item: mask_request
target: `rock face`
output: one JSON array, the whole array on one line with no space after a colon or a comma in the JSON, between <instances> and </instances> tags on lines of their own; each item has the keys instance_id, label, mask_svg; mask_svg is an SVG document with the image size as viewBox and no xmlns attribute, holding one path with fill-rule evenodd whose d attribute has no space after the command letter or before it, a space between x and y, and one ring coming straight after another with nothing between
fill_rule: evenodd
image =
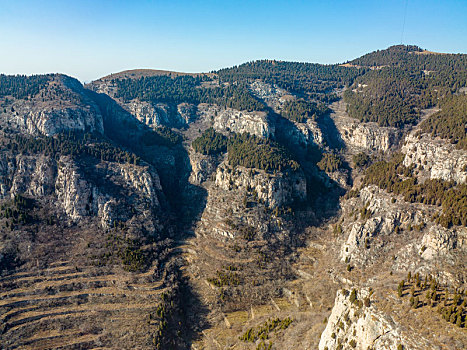
<instances>
[{"instance_id":1,"label":"rock face","mask_svg":"<svg viewBox=\"0 0 467 350\"><path fill-rule=\"evenodd\" d=\"M141 122L151 127L163 126L174 127L181 127L187 125L195 119L196 113L196 108L193 104L184 103L177 105L175 110L165 103L151 103L135 99L126 104L121 102L119 103L125 108Z\"/></svg>"},{"instance_id":2,"label":"rock face","mask_svg":"<svg viewBox=\"0 0 467 350\"><path fill-rule=\"evenodd\" d=\"M51 136L58 133L71 131L84 132L91 132L103 133L103 119L98 107L87 95L82 85L76 79L61 75L55 75L47 87L41 93L28 100L15 100L7 114L3 113L2 124L6 122L11 123L22 132L28 133L34 135L41 135Z\"/></svg>"},{"instance_id":3,"label":"rock face","mask_svg":"<svg viewBox=\"0 0 467 350\"><path fill-rule=\"evenodd\" d=\"M432 179L442 179L448 181L454 181L458 183L463 183L467 181L467 152L462 150L456 149L454 145L448 143L444 140L434 139L428 135L424 135L418 137L412 133L405 138L405 143L401 151L406 154L404 161L404 166L409 166L416 165L418 169L428 177Z\"/></svg>"},{"instance_id":4,"label":"rock face","mask_svg":"<svg viewBox=\"0 0 467 350\"><path fill-rule=\"evenodd\" d=\"M228 108L224 108L214 105L200 104L198 107L198 113L200 117L207 120L211 119L213 123L213 127L216 131L224 133L228 132L243 133L247 133L258 136L258 137L267 138L273 137L275 133L275 128L266 112L248 112L240 111Z\"/></svg>"},{"instance_id":5,"label":"rock face","mask_svg":"<svg viewBox=\"0 0 467 350\"><path fill-rule=\"evenodd\" d=\"M447 229L440 226L436 225L429 228L431 229L423 236L421 244L421 256L425 259L431 260L449 254L454 250L460 250L467 251L467 229L464 227L460 227L456 229Z\"/></svg>"},{"instance_id":6,"label":"rock face","mask_svg":"<svg viewBox=\"0 0 467 350\"><path fill-rule=\"evenodd\" d=\"M318 124L315 120L309 119L304 123L293 122L287 121L283 121L283 123L279 125L281 134L283 139L287 140L287 142L298 147L300 147L306 150L307 146L315 146L324 147L324 137L323 133Z\"/></svg>"},{"instance_id":7,"label":"rock face","mask_svg":"<svg viewBox=\"0 0 467 350\"><path fill-rule=\"evenodd\" d=\"M197 116L195 105L188 103L181 103L177 105L172 105L162 102L152 102L142 101L138 99L134 99L128 102L116 97L118 92L116 84L109 80L103 80L101 81L96 81L88 85L89 88L98 93L106 94L114 99L120 106L134 117L144 124L150 127L156 127L163 126L181 128L179 127L184 127L195 120Z\"/></svg>"},{"instance_id":8,"label":"rock face","mask_svg":"<svg viewBox=\"0 0 467 350\"><path fill-rule=\"evenodd\" d=\"M351 300L351 293L348 291L338 291L336 297L334 306L328 320L326 328L322 334L319 344L319 350L352 349L365 350L370 349L377 350L396 349L400 344L405 349L432 349L426 340L419 336L415 342L407 332L403 332L400 326L388 315L379 311L372 303L368 306L363 305L363 300L369 296L368 290L360 290L356 292L357 298L356 302Z\"/></svg>"},{"instance_id":9,"label":"rock face","mask_svg":"<svg viewBox=\"0 0 467 350\"><path fill-rule=\"evenodd\" d=\"M286 91L287 90L282 89L275 85L268 84L259 80L258 80L250 84L251 91L255 96L263 101L277 113L281 110L284 103L289 100L295 98Z\"/></svg>"},{"instance_id":10,"label":"rock face","mask_svg":"<svg viewBox=\"0 0 467 350\"><path fill-rule=\"evenodd\" d=\"M393 146L397 144L400 138L400 132L397 128L381 127L374 123L363 123L353 118L349 117L345 110L345 103L342 101L332 103L331 107L334 113L331 113L331 117L334 121L342 140L350 149L355 151L376 152L386 152Z\"/></svg>"},{"instance_id":11,"label":"rock face","mask_svg":"<svg viewBox=\"0 0 467 350\"><path fill-rule=\"evenodd\" d=\"M103 227L108 228L116 221L127 221L137 214L143 218L147 218L149 229L155 230L152 226L156 223L155 210L161 206L157 195L162 191L158 175L154 171L144 167L102 161L93 169L85 169L68 157L61 157L58 167L58 172L55 185L58 201L71 220L77 221L86 216L97 215Z\"/></svg>"},{"instance_id":12,"label":"rock face","mask_svg":"<svg viewBox=\"0 0 467 350\"><path fill-rule=\"evenodd\" d=\"M344 232L348 232L348 236L341 249L341 260L344 261L350 256L354 262L365 260L365 256L374 252L367 253L366 245L371 239L373 248L378 242L374 239L378 236L387 236L393 234L400 229L418 225L424 223L428 214L421 210L420 205L413 204L401 206L400 202L397 203L392 201L392 197L385 192L374 185L370 185L363 188L360 192L359 204L355 200L347 204L352 210L365 207L367 211L371 213L370 217L363 219L351 221L349 225L344 227Z\"/></svg>"},{"instance_id":13,"label":"rock face","mask_svg":"<svg viewBox=\"0 0 467 350\"><path fill-rule=\"evenodd\" d=\"M215 172L219 161L216 157L208 155L204 155L191 150L189 155L190 159L191 171L189 179L190 183L197 185L199 185L208 180L211 175Z\"/></svg>"},{"instance_id":14,"label":"rock face","mask_svg":"<svg viewBox=\"0 0 467 350\"><path fill-rule=\"evenodd\" d=\"M284 206L292 203L295 199L302 200L306 198L306 182L303 172L298 172L289 174L279 173L275 175L267 173L263 171L255 169L249 169L242 167L238 167L233 169L224 162L217 169L215 180L215 185L225 190L252 191L256 192L258 199L266 204L265 205L272 208Z\"/></svg>"},{"instance_id":15,"label":"rock face","mask_svg":"<svg viewBox=\"0 0 467 350\"><path fill-rule=\"evenodd\" d=\"M0 155L0 198L4 198L9 195L12 199L17 194L21 194L25 193L35 197L41 197L53 192L54 188L53 182L56 174L56 165L54 161L48 157L44 156L34 157L33 156L19 155L15 157L10 157L4 153Z\"/></svg>"},{"instance_id":16,"label":"rock face","mask_svg":"<svg viewBox=\"0 0 467 350\"><path fill-rule=\"evenodd\" d=\"M1 153L0 158L0 198L12 198L17 194L25 194L33 197L38 200L52 197L58 208L64 212L71 221L77 222L86 217L97 216L103 227L110 227L115 220L124 221L130 220L136 213L147 221L148 228L154 229L153 225L157 224L157 212L161 205L160 198L162 190L159 178L155 170L148 167L102 161L95 165L80 163L68 156L62 156L58 161L46 156L36 156L18 155L14 158L6 153Z\"/></svg>"},{"instance_id":17,"label":"rock face","mask_svg":"<svg viewBox=\"0 0 467 350\"><path fill-rule=\"evenodd\" d=\"M87 181L83 178L79 172L78 167L70 157L61 157L58 167L57 180L56 178L55 189L60 206L64 209L65 213L74 221L75 221L91 213L92 208L98 199L98 196L96 192Z\"/></svg>"},{"instance_id":18,"label":"rock face","mask_svg":"<svg viewBox=\"0 0 467 350\"><path fill-rule=\"evenodd\" d=\"M351 123L337 123L343 141L348 145L357 149L370 152L386 152L395 144L398 139L398 133L397 129L391 128L382 128L372 123L365 123L353 122Z\"/></svg>"}]
</instances>

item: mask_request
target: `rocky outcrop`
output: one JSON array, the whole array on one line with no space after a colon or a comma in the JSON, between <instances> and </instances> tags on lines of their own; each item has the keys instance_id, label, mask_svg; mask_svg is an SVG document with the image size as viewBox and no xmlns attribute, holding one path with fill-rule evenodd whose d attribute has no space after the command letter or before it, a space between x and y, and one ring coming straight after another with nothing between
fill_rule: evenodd
<instances>
[{"instance_id":1,"label":"rocky outcrop","mask_svg":"<svg viewBox=\"0 0 467 350\"><path fill-rule=\"evenodd\" d=\"M345 104L342 100L332 104L331 107L333 111L331 115L340 134L342 140L348 148L356 152L363 151L371 153L372 152L387 152L390 148L398 143L400 139L401 133L397 128L381 127L374 123L363 123L353 118L349 117L345 110Z\"/></svg>"},{"instance_id":2,"label":"rocky outcrop","mask_svg":"<svg viewBox=\"0 0 467 350\"><path fill-rule=\"evenodd\" d=\"M418 136L412 133L405 138L405 143L402 148L402 152L405 153L404 166L409 166L415 165L421 174L432 179L442 179L448 181L454 181L458 183L463 183L467 181L467 152L458 149L453 145L444 140L439 139L435 139L428 135L424 135Z\"/></svg>"},{"instance_id":3,"label":"rocky outcrop","mask_svg":"<svg viewBox=\"0 0 467 350\"><path fill-rule=\"evenodd\" d=\"M79 132L103 132L102 118L97 111L86 108L67 108L65 109L59 109L43 110L37 111L33 109L24 114L20 113L24 110L19 109L16 119L19 125L24 126L29 134L42 134L47 136L51 136L56 134L70 131Z\"/></svg>"},{"instance_id":4,"label":"rocky outcrop","mask_svg":"<svg viewBox=\"0 0 467 350\"><path fill-rule=\"evenodd\" d=\"M369 301L370 295L368 290L363 289L355 291L356 299L354 300L351 292L344 290L338 291L336 297L334 305L326 327L321 336L319 344L319 350L334 350L338 349L347 350L353 349L364 350L370 349L375 350L397 349L400 344L405 349L431 349L429 342L421 337L421 336L414 340L412 335L404 331L400 325L389 315L380 311ZM364 303L365 297L369 300Z\"/></svg>"},{"instance_id":5,"label":"rocky outcrop","mask_svg":"<svg viewBox=\"0 0 467 350\"><path fill-rule=\"evenodd\" d=\"M251 91L255 96L263 101L276 112L279 113L282 108L283 104L287 101L296 98L291 95L285 90L280 88L276 85L268 84L259 80L258 80L250 84Z\"/></svg>"},{"instance_id":6,"label":"rocky outcrop","mask_svg":"<svg viewBox=\"0 0 467 350\"><path fill-rule=\"evenodd\" d=\"M27 194L36 197L41 197L54 192L54 180L56 172L56 166L54 161L50 158L46 156L41 156L37 157L24 155L19 155L12 157L4 153L0 155L0 198L4 198L9 196L12 198L17 194Z\"/></svg>"},{"instance_id":7,"label":"rocky outcrop","mask_svg":"<svg viewBox=\"0 0 467 350\"><path fill-rule=\"evenodd\" d=\"M400 202L394 202L389 194L374 185L370 185L363 188L360 192L360 198L353 200L345 205L352 211L365 208L365 211L370 214L368 217L357 220L352 220L348 225L344 227L344 232L348 232L347 238L341 249L341 260L344 261L351 257L353 262L363 261L368 254L366 247L371 239L373 247L375 245L374 238L378 236L388 236L400 230L425 223L429 214L417 204L404 204ZM380 243L384 245L384 240Z\"/></svg>"},{"instance_id":8,"label":"rocky outcrop","mask_svg":"<svg viewBox=\"0 0 467 350\"><path fill-rule=\"evenodd\" d=\"M275 128L266 112L252 112L240 111L228 108L224 108L214 105L200 104L198 107L198 114L200 118L212 120L214 129L219 132L226 133L230 132L241 133L247 133L258 136L258 137L267 138L273 137L275 133Z\"/></svg>"},{"instance_id":9,"label":"rocky outcrop","mask_svg":"<svg viewBox=\"0 0 467 350\"><path fill-rule=\"evenodd\" d=\"M369 152L386 152L398 141L398 131L394 128L385 128L379 127L375 124L371 123L361 123L357 122L345 123L342 122L336 123L343 141L349 146L356 149Z\"/></svg>"},{"instance_id":10,"label":"rocky outcrop","mask_svg":"<svg viewBox=\"0 0 467 350\"><path fill-rule=\"evenodd\" d=\"M467 251L467 229L464 227L460 227L452 229L448 229L437 225L430 227L429 231L423 236L420 249L421 255L424 259L430 260L444 256L450 253L455 249L460 250Z\"/></svg>"},{"instance_id":11,"label":"rocky outcrop","mask_svg":"<svg viewBox=\"0 0 467 350\"><path fill-rule=\"evenodd\" d=\"M108 162L102 162L97 165L92 174L86 173L82 166L70 157L62 156L58 162L46 156L33 156L19 155L15 157L10 157L3 152L0 159L0 198L13 197L17 194L25 194L33 197L38 200L50 196L56 199L56 204L71 220L76 222L87 216L98 216L104 227L110 226L116 220L124 221L130 219L134 213L129 210L133 207L142 216L154 219L154 210L160 206L159 196L162 191L158 175L152 170L148 168Z\"/></svg>"},{"instance_id":12,"label":"rocky outcrop","mask_svg":"<svg viewBox=\"0 0 467 350\"><path fill-rule=\"evenodd\" d=\"M199 185L208 180L210 176L214 173L219 163L217 157L209 155L204 155L194 151L195 150L191 150L189 154L191 169L189 180L191 184Z\"/></svg>"},{"instance_id":13,"label":"rocky outcrop","mask_svg":"<svg viewBox=\"0 0 467 350\"><path fill-rule=\"evenodd\" d=\"M12 185L10 190L11 196L18 194L25 193L35 197L41 197L53 192L53 180L56 174L56 166L55 161L46 156L32 157L34 156L16 156L16 165L15 174L13 178Z\"/></svg>"},{"instance_id":14,"label":"rocky outcrop","mask_svg":"<svg viewBox=\"0 0 467 350\"><path fill-rule=\"evenodd\" d=\"M82 85L76 80L66 76L56 75L44 91L32 98L27 100L14 100L11 107L6 115L2 114L1 124L9 123L13 125L21 131L27 133L34 135L41 135L51 136L58 133L69 132L91 132L103 133L103 118L98 107L87 95Z\"/></svg>"},{"instance_id":15,"label":"rocky outcrop","mask_svg":"<svg viewBox=\"0 0 467 350\"><path fill-rule=\"evenodd\" d=\"M171 108L172 107L165 103L152 103L138 100L137 98L128 103L118 102L141 122L151 127L163 126L174 127L179 127L187 125L195 119L196 115L196 108L193 104L183 103L176 106L176 111Z\"/></svg>"},{"instance_id":16,"label":"rocky outcrop","mask_svg":"<svg viewBox=\"0 0 467 350\"><path fill-rule=\"evenodd\" d=\"M256 193L258 199L270 208L285 206L290 204L295 200L304 200L306 197L306 182L304 174L300 171L286 174L282 173L270 174L264 171L255 169L249 169L242 167L237 167L233 169L224 162L218 168L216 173L215 180L216 186L229 191L233 190L238 191L250 191Z\"/></svg>"},{"instance_id":17,"label":"rocky outcrop","mask_svg":"<svg viewBox=\"0 0 467 350\"><path fill-rule=\"evenodd\" d=\"M292 122L283 120L281 124L279 124L281 136L284 139L290 144L296 147L301 147L305 152L308 146L315 146L324 147L324 137L323 133L318 124L315 120L309 119L305 123Z\"/></svg>"},{"instance_id":18,"label":"rocky outcrop","mask_svg":"<svg viewBox=\"0 0 467 350\"><path fill-rule=\"evenodd\" d=\"M93 188L80 173L77 164L69 157L61 157L58 163L58 167L57 176L55 184L55 190L59 204L70 218L75 221L91 213L91 210L95 210L99 196L97 193L97 188Z\"/></svg>"},{"instance_id":19,"label":"rocky outcrop","mask_svg":"<svg viewBox=\"0 0 467 350\"><path fill-rule=\"evenodd\" d=\"M153 101L155 102L142 101L139 99L134 99L130 101L125 101L117 97L118 90L117 85L110 80L99 80L88 85L89 88L98 93L106 94L114 99L118 104L121 107L142 123L150 127L156 127L163 126L180 128L185 126L194 121L197 116L195 105L188 103L181 103L177 105L169 105L169 103Z\"/></svg>"},{"instance_id":20,"label":"rocky outcrop","mask_svg":"<svg viewBox=\"0 0 467 350\"><path fill-rule=\"evenodd\" d=\"M136 214L147 219L150 226L156 221L155 212L160 206L158 195L162 191L158 175L152 169L133 165L108 162L100 162L90 173L90 169L84 169L69 157L61 157L58 166L58 171L55 186L58 202L70 219L76 222L86 216L97 215L103 227L110 227L116 221L128 221Z\"/></svg>"}]
</instances>

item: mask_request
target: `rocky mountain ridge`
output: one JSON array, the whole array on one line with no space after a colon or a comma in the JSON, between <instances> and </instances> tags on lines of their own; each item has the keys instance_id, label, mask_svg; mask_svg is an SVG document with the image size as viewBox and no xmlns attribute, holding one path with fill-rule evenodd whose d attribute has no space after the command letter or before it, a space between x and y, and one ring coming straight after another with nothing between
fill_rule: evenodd
<instances>
[{"instance_id":1,"label":"rocky mountain ridge","mask_svg":"<svg viewBox=\"0 0 467 350\"><path fill-rule=\"evenodd\" d=\"M113 75L83 86L73 78L53 74L32 94L14 90L0 95L0 229L0 285L1 346L5 348L108 348L277 349L281 348L326 349L460 349L465 347L467 230L463 222L462 192L466 182L467 155L460 139L449 140L420 130L426 114L410 124L414 111L398 110L407 120L400 124L382 110L377 119L370 108L378 105L378 83L387 83L383 70L367 70L364 56L358 68L291 63L260 61L209 74L191 75L136 71ZM135 97L123 89L142 80L154 89ZM362 95L373 103L359 105L362 121L355 116L354 105ZM406 55L403 48L388 49L387 55ZM371 174L379 165L385 171L375 181ZM439 220L449 214L459 221ZM454 205L458 214L445 211ZM170 90L175 80L180 90ZM167 98L164 91L177 91ZM452 135L459 135L454 122ZM419 59L438 60L426 55Z\"/></svg>"}]
</instances>

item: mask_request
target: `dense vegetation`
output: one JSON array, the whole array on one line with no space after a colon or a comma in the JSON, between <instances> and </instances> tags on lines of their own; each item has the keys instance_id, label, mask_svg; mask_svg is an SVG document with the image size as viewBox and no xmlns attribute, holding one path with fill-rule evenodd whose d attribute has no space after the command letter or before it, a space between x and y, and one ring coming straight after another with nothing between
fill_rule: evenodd
<instances>
[{"instance_id":1,"label":"dense vegetation","mask_svg":"<svg viewBox=\"0 0 467 350\"><path fill-rule=\"evenodd\" d=\"M292 100L286 102L283 106L281 114L286 118L290 120L302 123L309 119L315 120L319 117L329 112L329 109L323 104L316 104L315 102L311 102L303 100Z\"/></svg>"},{"instance_id":2,"label":"dense vegetation","mask_svg":"<svg viewBox=\"0 0 467 350\"><path fill-rule=\"evenodd\" d=\"M350 62L355 65L374 66L379 66L380 69L371 70L356 79L351 89L345 91L344 98L348 104L348 111L349 115L364 122L376 122L382 126L388 126L401 127L407 124L414 124L418 119L420 110L437 105L439 101L455 93L462 87L467 86L467 55L451 55L415 54L421 50L415 47L397 46L385 50L372 53Z\"/></svg>"},{"instance_id":3,"label":"dense vegetation","mask_svg":"<svg viewBox=\"0 0 467 350\"><path fill-rule=\"evenodd\" d=\"M255 342L260 339L261 340L265 340L269 338L269 333L287 329L293 321L290 317L282 319L277 318L271 319L262 324L258 326L253 328L249 328L241 337L240 335L240 340L247 342Z\"/></svg>"},{"instance_id":4,"label":"dense vegetation","mask_svg":"<svg viewBox=\"0 0 467 350\"><path fill-rule=\"evenodd\" d=\"M34 200L30 198L25 197L19 194L16 194L9 204L8 202L2 204L0 207L0 218L7 218L6 227L13 230L15 225L20 224L27 224L32 223L34 219L31 213L34 206Z\"/></svg>"},{"instance_id":5,"label":"dense vegetation","mask_svg":"<svg viewBox=\"0 0 467 350\"><path fill-rule=\"evenodd\" d=\"M140 141L146 146L152 146L156 145L165 146L174 146L181 143L183 139L181 135L175 132L169 128L164 126L161 126L156 129L146 131L141 137Z\"/></svg>"},{"instance_id":6,"label":"dense vegetation","mask_svg":"<svg viewBox=\"0 0 467 350\"><path fill-rule=\"evenodd\" d=\"M202 82L211 79L206 76L196 76L181 75L173 78L169 76L158 76L144 77L137 79L117 79L112 81L118 87L117 97L121 98L127 101L137 98L143 101L156 102L165 102L171 104L178 104L184 102L196 104L203 103L214 103L223 106L240 110L255 111L264 109L264 105L253 97L249 92L248 87L244 84L231 84L206 88L201 85Z\"/></svg>"},{"instance_id":7,"label":"dense vegetation","mask_svg":"<svg viewBox=\"0 0 467 350\"><path fill-rule=\"evenodd\" d=\"M234 167L239 166L264 170L269 172L278 171L284 171L290 169L294 171L298 170L299 165L285 148L276 142L245 133L241 134L233 134L228 138L217 132L213 129L209 128L199 137L193 141L192 146L198 152L204 154L216 154L228 151L228 160L230 165Z\"/></svg>"},{"instance_id":8,"label":"dense vegetation","mask_svg":"<svg viewBox=\"0 0 467 350\"><path fill-rule=\"evenodd\" d=\"M226 151L227 147L228 139L223 135L217 132L211 127L206 130L202 135L193 141L192 145L195 151L207 155L211 155L221 153Z\"/></svg>"},{"instance_id":9,"label":"dense vegetation","mask_svg":"<svg viewBox=\"0 0 467 350\"><path fill-rule=\"evenodd\" d=\"M370 164L371 163L371 159L366 153L362 152L360 152L352 157L353 162L356 167L364 167Z\"/></svg>"},{"instance_id":10,"label":"dense vegetation","mask_svg":"<svg viewBox=\"0 0 467 350\"><path fill-rule=\"evenodd\" d=\"M467 55L463 54L419 54L424 51L419 47L412 45L396 45L384 50L378 50L364 55L354 60L350 61L350 64L371 67L376 67L387 66L402 67L411 70L421 69L431 71L455 71L464 70L467 66Z\"/></svg>"},{"instance_id":11,"label":"dense vegetation","mask_svg":"<svg viewBox=\"0 0 467 350\"><path fill-rule=\"evenodd\" d=\"M317 166L322 170L328 172L333 172L343 167L344 164L341 158L337 155L333 153L324 153L321 160L317 163Z\"/></svg>"},{"instance_id":12,"label":"dense vegetation","mask_svg":"<svg viewBox=\"0 0 467 350\"><path fill-rule=\"evenodd\" d=\"M434 136L450 140L454 144L459 148L467 150L467 95L460 95L450 97L440 103L441 111L434 114L421 123L421 131L430 133Z\"/></svg>"},{"instance_id":13,"label":"dense vegetation","mask_svg":"<svg viewBox=\"0 0 467 350\"><path fill-rule=\"evenodd\" d=\"M348 105L347 110L350 116L358 119L363 122L376 122L381 126L391 126L400 127L406 124L411 124L415 123L418 117L415 107L421 105L420 96L422 90L413 75L406 71L389 69L384 68L380 71L373 71L365 75L363 81L366 86L357 87L354 91L349 89L345 91L344 97ZM426 104L422 107L427 107L430 105Z\"/></svg>"},{"instance_id":14,"label":"dense vegetation","mask_svg":"<svg viewBox=\"0 0 467 350\"><path fill-rule=\"evenodd\" d=\"M4 97L9 96L19 99L26 99L32 97L38 93L51 79L53 75L33 75L29 76L23 75L15 75L15 76L0 74L0 97Z\"/></svg>"},{"instance_id":15,"label":"dense vegetation","mask_svg":"<svg viewBox=\"0 0 467 350\"><path fill-rule=\"evenodd\" d=\"M402 163L404 158L404 154L396 154L389 162L383 161L376 162L366 169L364 183L377 185L381 188L399 195L403 195L405 200L409 202L415 202L440 206L442 207L442 214L435 218L436 222L446 227L457 225L467 226L467 184L456 185L452 182L436 179L429 179L422 183L418 183L417 179L412 173L414 169L405 167Z\"/></svg>"},{"instance_id":16,"label":"dense vegetation","mask_svg":"<svg viewBox=\"0 0 467 350\"><path fill-rule=\"evenodd\" d=\"M71 156L85 155L94 157L103 160L121 163L139 164L141 159L134 154L119 148L90 134L74 133L60 134L51 137L37 137L35 138L18 134L4 142L2 146L12 151L16 154L42 154L50 156L57 159L62 155L73 155Z\"/></svg>"},{"instance_id":17,"label":"dense vegetation","mask_svg":"<svg viewBox=\"0 0 467 350\"><path fill-rule=\"evenodd\" d=\"M238 268L232 265L230 265L225 267L221 270L216 270L216 277L206 279L210 283L217 287L230 286L237 286L242 282L241 278L237 272Z\"/></svg>"},{"instance_id":18,"label":"dense vegetation","mask_svg":"<svg viewBox=\"0 0 467 350\"><path fill-rule=\"evenodd\" d=\"M267 171L284 171L290 169L294 171L298 170L299 165L283 147L274 141L262 139L253 135L246 133L239 135L237 134L230 138L228 146L228 161L232 167L243 166L249 168L255 168Z\"/></svg>"},{"instance_id":19,"label":"dense vegetation","mask_svg":"<svg viewBox=\"0 0 467 350\"><path fill-rule=\"evenodd\" d=\"M272 60L261 60L250 62L230 68L222 69L216 72L223 82L251 82L255 80L260 79L269 84L276 84L283 89L300 94L306 94L315 99L325 102L329 102L336 97L328 94L336 88L351 84L356 77L365 71L362 69L350 68L337 65L326 65L307 63L278 61Z\"/></svg>"}]
</instances>

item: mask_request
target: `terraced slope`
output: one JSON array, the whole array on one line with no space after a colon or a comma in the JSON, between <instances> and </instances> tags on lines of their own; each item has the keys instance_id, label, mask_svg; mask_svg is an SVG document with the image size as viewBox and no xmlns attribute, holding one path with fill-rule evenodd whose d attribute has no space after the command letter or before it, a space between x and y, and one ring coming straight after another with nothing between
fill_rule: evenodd
<instances>
[{"instance_id":1,"label":"terraced slope","mask_svg":"<svg viewBox=\"0 0 467 350\"><path fill-rule=\"evenodd\" d=\"M2 344L5 349L74 349L106 347L142 348L149 343L152 325L149 321L149 315L160 300L160 296L164 289L160 281L154 282L153 274L154 268L144 273L130 273L114 268L87 266L77 266L69 261L57 261L45 267L32 270L21 270L1 278L0 287L0 314L2 326Z\"/></svg>"}]
</instances>

